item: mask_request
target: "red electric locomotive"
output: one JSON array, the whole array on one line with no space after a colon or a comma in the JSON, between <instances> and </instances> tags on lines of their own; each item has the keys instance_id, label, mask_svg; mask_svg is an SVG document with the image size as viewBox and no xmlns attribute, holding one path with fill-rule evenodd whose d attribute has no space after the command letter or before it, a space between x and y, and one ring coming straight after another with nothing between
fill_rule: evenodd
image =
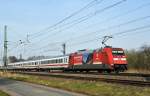
<instances>
[{"instance_id":1,"label":"red electric locomotive","mask_svg":"<svg viewBox=\"0 0 150 96\"><path fill-rule=\"evenodd\" d=\"M95 70L100 72L103 71L111 72L112 71L118 72L122 72L126 70L127 70L127 62L125 54L122 48L114 48L107 46L105 47L100 49L92 50L94 51L88 50L81 50L81 51L70 54L69 59L69 64L67 69L69 70L78 71L88 71Z\"/></svg>"}]
</instances>

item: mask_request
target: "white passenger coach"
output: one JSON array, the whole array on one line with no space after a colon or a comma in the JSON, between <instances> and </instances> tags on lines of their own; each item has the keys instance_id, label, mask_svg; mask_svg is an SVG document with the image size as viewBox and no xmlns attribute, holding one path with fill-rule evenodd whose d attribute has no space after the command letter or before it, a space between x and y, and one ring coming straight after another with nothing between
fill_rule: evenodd
<instances>
[{"instance_id":1,"label":"white passenger coach","mask_svg":"<svg viewBox=\"0 0 150 96\"><path fill-rule=\"evenodd\" d=\"M69 60L69 56L67 55L63 56L55 57L47 59L35 60L29 61L19 62L13 63L9 63L7 66L8 69L29 69L27 70L36 69L56 69L67 68L69 63L68 64Z\"/></svg>"}]
</instances>

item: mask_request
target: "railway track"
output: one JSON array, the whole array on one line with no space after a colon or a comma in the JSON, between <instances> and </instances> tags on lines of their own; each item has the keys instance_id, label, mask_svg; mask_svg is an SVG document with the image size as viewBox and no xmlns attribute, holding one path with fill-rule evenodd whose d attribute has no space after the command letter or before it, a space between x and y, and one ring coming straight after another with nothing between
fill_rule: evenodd
<instances>
[{"instance_id":1,"label":"railway track","mask_svg":"<svg viewBox=\"0 0 150 96\"><path fill-rule=\"evenodd\" d=\"M85 73L87 72L83 73L84 72L80 73L82 72L77 73L76 71L76 74L90 74L94 75L92 74L97 75L106 75L119 76L132 76L145 77L150 77L150 74L146 74L138 73L117 73L119 74L113 73L103 73L91 72ZM72 72L67 73L70 74L74 73L75 72L70 73Z\"/></svg>"},{"instance_id":2,"label":"railway track","mask_svg":"<svg viewBox=\"0 0 150 96\"><path fill-rule=\"evenodd\" d=\"M145 87L146 86L150 87L150 78L149 74L140 74L128 73L112 74L108 74L92 73L69 73L53 72L54 73L46 72L18 72L16 73L23 74L31 75L44 76L48 76L60 78L74 79L81 80L95 81L99 81L113 83L127 84L130 85L141 86Z\"/></svg>"}]
</instances>

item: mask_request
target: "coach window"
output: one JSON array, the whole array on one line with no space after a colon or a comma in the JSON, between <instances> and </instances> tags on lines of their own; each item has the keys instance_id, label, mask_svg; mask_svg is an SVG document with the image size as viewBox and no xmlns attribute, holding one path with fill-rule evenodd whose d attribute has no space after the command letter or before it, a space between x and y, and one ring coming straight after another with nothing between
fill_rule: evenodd
<instances>
[{"instance_id":1,"label":"coach window","mask_svg":"<svg viewBox=\"0 0 150 96\"><path fill-rule=\"evenodd\" d=\"M48 65L50 62L50 60L48 60Z\"/></svg>"},{"instance_id":2,"label":"coach window","mask_svg":"<svg viewBox=\"0 0 150 96\"><path fill-rule=\"evenodd\" d=\"M59 59L57 59L57 63L59 63Z\"/></svg>"},{"instance_id":3,"label":"coach window","mask_svg":"<svg viewBox=\"0 0 150 96\"><path fill-rule=\"evenodd\" d=\"M56 58L56 63L58 63L58 60Z\"/></svg>"},{"instance_id":4,"label":"coach window","mask_svg":"<svg viewBox=\"0 0 150 96\"><path fill-rule=\"evenodd\" d=\"M47 61L45 61L45 64L47 64Z\"/></svg>"},{"instance_id":5,"label":"coach window","mask_svg":"<svg viewBox=\"0 0 150 96\"><path fill-rule=\"evenodd\" d=\"M60 63L62 63L62 59L60 59Z\"/></svg>"},{"instance_id":6,"label":"coach window","mask_svg":"<svg viewBox=\"0 0 150 96\"><path fill-rule=\"evenodd\" d=\"M65 58L65 64L67 62L67 58Z\"/></svg>"},{"instance_id":7,"label":"coach window","mask_svg":"<svg viewBox=\"0 0 150 96\"><path fill-rule=\"evenodd\" d=\"M62 63L62 59L60 59L60 63Z\"/></svg>"},{"instance_id":8,"label":"coach window","mask_svg":"<svg viewBox=\"0 0 150 96\"><path fill-rule=\"evenodd\" d=\"M65 57L63 60L65 64Z\"/></svg>"},{"instance_id":9,"label":"coach window","mask_svg":"<svg viewBox=\"0 0 150 96\"><path fill-rule=\"evenodd\" d=\"M52 61L51 59L49 63L52 63Z\"/></svg>"},{"instance_id":10,"label":"coach window","mask_svg":"<svg viewBox=\"0 0 150 96\"><path fill-rule=\"evenodd\" d=\"M61 63L61 59L59 59L59 63Z\"/></svg>"},{"instance_id":11,"label":"coach window","mask_svg":"<svg viewBox=\"0 0 150 96\"><path fill-rule=\"evenodd\" d=\"M57 63L57 59L55 59L55 63Z\"/></svg>"},{"instance_id":12,"label":"coach window","mask_svg":"<svg viewBox=\"0 0 150 96\"><path fill-rule=\"evenodd\" d=\"M57 59L55 59L55 63L57 63Z\"/></svg>"},{"instance_id":13,"label":"coach window","mask_svg":"<svg viewBox=\"0 0 150 96\"><path fill-rule=\"evenodd\" d=\"M57 63L59 63L59 59L57 59Z\"/></svg>"},{"instance_id":14,"label":"coach window","mask_svg":"<svg viewBox=\"0 0 150 96\"><path fill-rule=\"evenodd\" d=\"M61 60L60 58L61 64L63 62L62 58Z\"/></svg>"}]
</instances>

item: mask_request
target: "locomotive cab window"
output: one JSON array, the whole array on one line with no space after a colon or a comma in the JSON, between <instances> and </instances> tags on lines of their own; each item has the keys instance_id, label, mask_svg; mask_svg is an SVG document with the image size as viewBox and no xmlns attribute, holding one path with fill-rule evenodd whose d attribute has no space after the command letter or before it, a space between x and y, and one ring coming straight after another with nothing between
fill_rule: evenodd
<instances>
[{"instance_id":1,"label":"locomotive cab window","mask_svg":"<svg viewBox=\"0 0 150 96\"><path fill-rule=\"evenodd\" d=\"M124 51L120 50L113 50L112 53L114 55L124 55Z\"/></svg>"}]
</instances>

